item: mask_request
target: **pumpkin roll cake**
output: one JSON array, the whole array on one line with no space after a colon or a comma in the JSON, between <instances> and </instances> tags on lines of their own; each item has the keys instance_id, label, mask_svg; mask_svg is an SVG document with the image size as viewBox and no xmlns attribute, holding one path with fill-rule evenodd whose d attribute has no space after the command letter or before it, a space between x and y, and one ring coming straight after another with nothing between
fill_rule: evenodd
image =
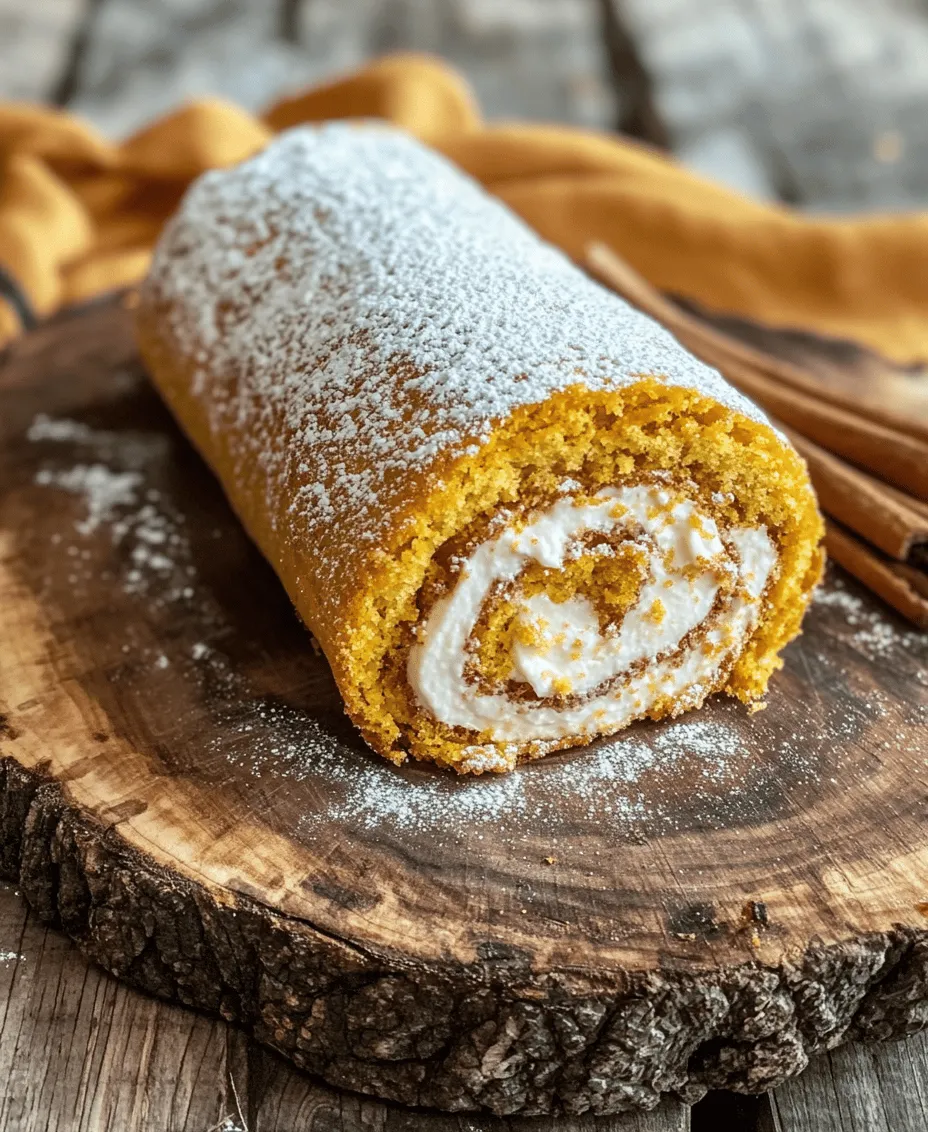
<instances>
[{"instance_id":1,"label":"pumpkin roll cake","mask_svg":"<svg viewBox=\"0 0 928 1132\"><path fill-rule=\"evenodd\" d=\"M796 634L821 568L821 524L803 462L758 410L652 321L600 286L449 162L400 131L372 123L333 123L290 131L243 165L200 177L163 233L137 307L138 340L155 382L183 428L217 475L240 519L270 562L328 659L349 714L373 748L398 763L411 756L470 772L496 771L621 730L637 719L676 716L721 691L750 703L763 695L782 648Z\"/></svg>"}]
</instances>

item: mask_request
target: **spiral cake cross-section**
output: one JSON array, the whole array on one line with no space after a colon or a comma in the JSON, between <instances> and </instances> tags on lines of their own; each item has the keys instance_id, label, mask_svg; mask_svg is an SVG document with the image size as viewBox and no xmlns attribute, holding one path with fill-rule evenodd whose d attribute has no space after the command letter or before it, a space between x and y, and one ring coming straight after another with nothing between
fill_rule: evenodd
<instances>
[{"instance_id":1,"label":"spiral cake cross-section","mask_svg":"<svg viewBox=\"0 0 928 1132\"><path fill-rule=\"evenodd\" d=\"M420 626L409 656L408 679L420 703L438 720L450 726L489 734L497 741L556 740L614 730L663 706L674 712L697 705L729 669L759 617L761 599L777 560L773 545L763 528L732 528L723 535L711 514L661 485L647 484L605 490L588 500L565 495L519 528L507 527L461 560L448 595L438 599Z\"/></svg>"}]
</instances>

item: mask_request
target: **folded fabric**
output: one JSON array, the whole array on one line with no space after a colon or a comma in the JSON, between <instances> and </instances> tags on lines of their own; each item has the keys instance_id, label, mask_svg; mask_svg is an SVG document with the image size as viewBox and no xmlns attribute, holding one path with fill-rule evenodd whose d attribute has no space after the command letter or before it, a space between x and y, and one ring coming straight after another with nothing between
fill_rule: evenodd
<instances>
[{"instance_id":1,"label":"folded fabric","mask_svg":"<svg viewBox=\"0 0 928 1132\"><path fill-rule=\"evenodd\" d=\"M81 121L52 109L0 103L0 265L39 315L138 280L146 269L154 241L192 178L207 169L236 163L260 150L277 130L302 122L351 117L385 118L446 155L502 199L544 237L578 259L593 239L607 244L659 290L684 297L712 311L735 314L777 327L801 328L856 341L900 363L928 359L928 214L833 220L804 216L782 207L754 202L689 173L671 160L625 139L572 128L521 124L485 125L463 79L437 60L405 54L376 61L353 76L280 102L260 119L212 99L188 105L119 144L110 143ZM9 298L0 298L0 345L22 330L22 318Z\"/></svg>"}]
</instances>

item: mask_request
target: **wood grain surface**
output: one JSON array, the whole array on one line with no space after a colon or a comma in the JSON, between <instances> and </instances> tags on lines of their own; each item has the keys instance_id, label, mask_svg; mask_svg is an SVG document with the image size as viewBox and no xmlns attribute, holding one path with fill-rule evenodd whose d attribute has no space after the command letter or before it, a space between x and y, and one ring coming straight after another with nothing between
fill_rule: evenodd
<instances>
[{"instance_id":1,"label":"wood grain surface","mask_svg":"<svg viewBox=\"0 0 928 1132\"><path fill-rule=\"evenodd\" d=\"M57 94L62 78L68 70L73 52L73 46L85 23L86 7L84 0L45 0L40 4L28 3L23 0L0 0L0 98L35 101L51 100Z\"/></svg>"},{"instance_id":2,"label":"wood grain surface","mask_svg":"<svg viewBox=\"0 0 928 1132\"><path fill-rule=\"evenodd\" d=\"M928 712L928 645L843 583L833 583L814 607L761 716L722 701L671 725L647 726L590 752L551 758L503 779L475 782L420 768L394 769L368 752L345 720L324 661L313 654L275 579L242 534L211 477L181 437L138 369L122 304L109 301L36 332L14 346L1 377L0 601L7 641L0 659L0 695L6 715L3 862L40 915L58 918L92 958L139 986L242 1022L262 1040L334 1084L413 1104L498 1112L612 1112L654 1105L666 1091L695 1101L709 1086L761 1090L804 1068L809 1055L853 1037L899 1037L924 1025L926 989L924 733Z\"/></svg>"},{"instance_id":3,"label":"wood grain surface","mask_svg":"<svg viewBox=\"0 0 928 1132\"><path fill-rule=\"evenodd\" d=\"M422 50L444 55L465 71L487 112L499 116L570 121L604 127L615 118L615 96L606 76L599 14L594 0L532 0L505 4L475 0L290 0L265 3L234 2L217 4L214 0L104 0L94 5L91 31L76 59L67 100L69 107L86 115L110 133L120 134L137 127L186 98L207 94L224 96L255 110L284 92L355 68L372 55L399 50Z\"/></svg>"},{"instance_id":4,"label":"wood grain surface","mask_svg":"<svg viewBox=\"0 0 928 1132\"><path fill-rule=\"evenodd\" d=\"M923 1035L917 1040L881 1046L852 1044L822 1056L815 1067L817 1072L793 1080L773 1095L773 1110L781 1128L786 1132L795 1129L811 1129L817 1132L895 1132L899 1130L928 1128L928 1044Z\"/></svg>"},{"instance_id":5,"label":"wood grain surface","mask_svg":"<svg viewBox=\"0 0 928 1132\"><path fill-rule=\"evenodd\" d=\"M100 968L90 966L67 937L39 922L12 887L0 886L0 993L3 1003L0 1025L0 1127L25 1132L74 1132L97 1129L195 1129L202 1132L240 1114L232 1088L232 1073L247 1056L247 1038L216 1019L159 1002L109 978Z\"/></svg>"}]
</instances>

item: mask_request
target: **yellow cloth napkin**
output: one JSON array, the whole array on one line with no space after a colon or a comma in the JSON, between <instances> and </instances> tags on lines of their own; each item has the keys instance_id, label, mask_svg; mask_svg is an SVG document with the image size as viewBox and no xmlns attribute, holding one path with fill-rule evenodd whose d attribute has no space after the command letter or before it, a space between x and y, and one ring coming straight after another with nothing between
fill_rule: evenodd
<instances>
[{"instance_id":1,"label":"yellow cloth napkin","mask_svg":"<svg viewBox=\"0 0 928 1132\"><path fill-rule=\"evenodd\" d=\"M345 79L279 102L260 119L216 100L198 101L162 118L121 144L111 144L82 121L52 109L0 102L0 261L39 314L136 281L144 272L154 240L192 178L208 168L236 163L261 148L275 131L303 122L358 116L390 119L448 156L506 202L545 237L579 259L590 240L606 242L657 288L691 299L713 311L740 315L771 326L805 329L857 341L900 363L928 360L928 214L843 219L806 217L783 207L754 202L692 174L666 158L623 138L571 128L514 123L486 125L465 82L437 59L404 55L384 58ZM0 346L22 329L13 306L0 299Z\"/></svg>"}]
</instances>

